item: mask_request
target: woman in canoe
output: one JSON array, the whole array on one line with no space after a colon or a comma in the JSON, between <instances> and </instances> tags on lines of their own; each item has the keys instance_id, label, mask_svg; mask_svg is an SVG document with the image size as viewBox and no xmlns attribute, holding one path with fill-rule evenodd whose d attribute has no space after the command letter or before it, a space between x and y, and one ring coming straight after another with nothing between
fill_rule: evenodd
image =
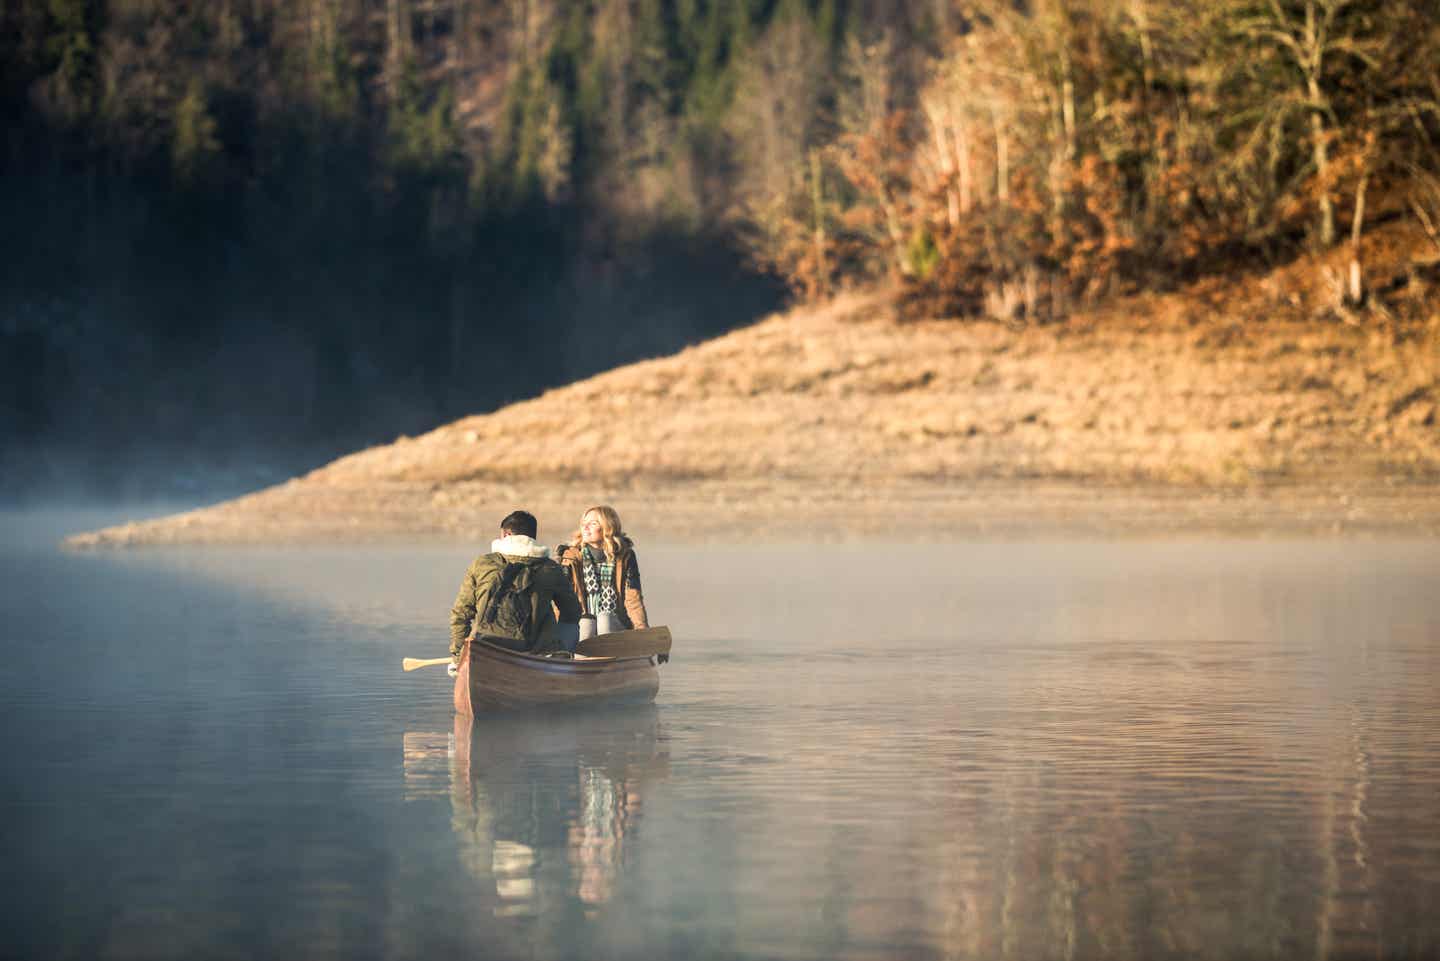
<instances>
[{"instance_id":1,"label":"woman in canoe","mask_svg":"<svg viewBox=\"0 0 1440 961\"><path fill-rule=\"evenodd\" d=\"M560 562L570 575L573 588L586 614L595 615L609 614L617 629L643 629L649 626L633 544L623 531L620 517L613 507L602 505L589 508L582 515L579 528L568 545L560 545L556 552Z\"/></svg>"}]
</instances>

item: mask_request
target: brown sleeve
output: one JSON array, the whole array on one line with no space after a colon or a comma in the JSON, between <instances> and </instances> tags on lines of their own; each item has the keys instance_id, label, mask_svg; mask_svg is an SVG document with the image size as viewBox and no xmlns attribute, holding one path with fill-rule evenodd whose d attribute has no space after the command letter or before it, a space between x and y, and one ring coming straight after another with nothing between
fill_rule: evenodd
<instances>
[{"instance_id":1,"label":"brown sleeve","mask_svg":"<svg viewBox=\"0 0 1440 961\"><path fill-rule=\"evenodd\" d=\"M562 547L558 561L583 613L586 603L582 578L579 573L579 561L577 556Z\"/></svg>"},{"instance_id":2,"label":"brown sleeve","mask_svg":"<svg viewBox=\"0 0 1440 961\"><path fill-rule=\"evenodd\" d=\"M641 629L649 627L647 613L644 601L638 562L635 552L631 550L626 561L626 572L623 602L633 628Z\"/></svg>"}]
</instances>

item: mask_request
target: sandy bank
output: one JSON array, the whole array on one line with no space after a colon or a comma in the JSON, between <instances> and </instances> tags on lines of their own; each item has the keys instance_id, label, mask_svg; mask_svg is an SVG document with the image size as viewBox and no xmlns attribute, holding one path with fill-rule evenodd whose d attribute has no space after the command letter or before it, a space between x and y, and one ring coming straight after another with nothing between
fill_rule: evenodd
<instances>
[{"instance_id":1,"label":"sandy bank","mask_svg":"<svg viewBox=\"0 0 1440 961\"><path fill-rule=\"evenodd\" d=\"M940 320L898 325L880 296L849 296L820 308L795 310L667 357L630 365L499 410L347 456L301 478L212 508L76 536L71 546L489 537L498 517L518 505L537 511L544 539L560 539L586 504L613 501L638 535L652 540L850 539L887 531L909 538L1083 534L1122 536L1178 533L1435 535L1440 528L1440 311L1410 327L1346 324L1319 312L1298 268L1264 277L1242 290L1218 284L1125 300L1055 325L1014 329L993 323Z\"/></svg>"},{"instance_id":2,"label":"sandy bank","mask_svg":"<svg viewBox=\"0 0 1440 961\"><path fill-rule=\"evenodd\" d=\"M781 541L838 542L879 535L910 541L1005 538L1205 536L1274 537L1309 536L1440 537L1440 489L1430 485L1359 488L1343 485L1218 491L1183 488L1109 488L1035 481L1015 484L899 485L873 495L813 494L799 486L677 485L661 489L529 488L470 486L439 497L427 487L401 485L365 492L272 491L243 502L77 535L66 542L73 547L130 547L167 544L242 544L411 542L423 540L488 544L498 519L515 506L526 506L540 517L543 541L566 539L581 509L593 500L614 503L643 543Z\"/></svg>"}]
</instances>

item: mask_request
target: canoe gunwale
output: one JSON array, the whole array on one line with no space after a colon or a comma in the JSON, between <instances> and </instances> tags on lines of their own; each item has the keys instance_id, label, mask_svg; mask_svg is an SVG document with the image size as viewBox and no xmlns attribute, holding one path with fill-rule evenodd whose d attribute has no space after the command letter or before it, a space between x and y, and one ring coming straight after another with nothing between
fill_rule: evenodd
<instances>
[{"instance_id":1,"label":"canoe gunwale","mask_svg":"<svg viewBox=\"0 0 1440 961\"><path fill-rule=\"evenodd\" d=\"M560 658L515 651L478 639L471 639L463 648L455 682L454 702L457 713L471 715L485 711L628 701L653 701L659 686L658 668L652 657L588 657Z\"/></svg>"}]
</instances>

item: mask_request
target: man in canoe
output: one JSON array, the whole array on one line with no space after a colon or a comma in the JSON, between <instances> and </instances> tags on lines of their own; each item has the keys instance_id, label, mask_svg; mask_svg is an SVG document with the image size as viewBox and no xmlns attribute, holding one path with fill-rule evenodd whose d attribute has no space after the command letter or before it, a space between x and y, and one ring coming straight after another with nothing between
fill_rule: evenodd
<instances>
[{"instance_id":1,"label":"man in canoe","mask_svg":"<svg viewBox=\"0 0 1440 961\"><path fill-rule=\"evenodd\" d=\"M577 625L582 609L572 587L569 575L550 557L548 548L536 542L538 526L535 516L525 511L514 511L501 522L500 537L491 542L491 552L478 557L467 569L451 613L451 674L455 674L465 642L475 636L508 649L532 653L550 653L564 649L561 625ZM576 626L563 633L575 636Z\"/></svg>"}]
</instances>

